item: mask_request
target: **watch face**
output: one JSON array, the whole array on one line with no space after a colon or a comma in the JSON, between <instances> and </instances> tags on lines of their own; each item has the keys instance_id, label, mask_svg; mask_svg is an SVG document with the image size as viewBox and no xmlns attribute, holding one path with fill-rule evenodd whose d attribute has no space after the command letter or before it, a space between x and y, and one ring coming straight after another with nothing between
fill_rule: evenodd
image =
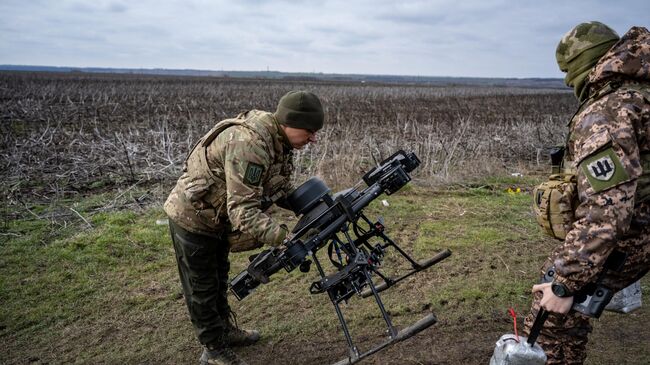
<instances>
[{"instance_id":1,"label":"watch face","mask_svg":"<svg viewBox=\"0 0 650 365\"><path fill-rule=\"evenodd\" d=\"M566 287L562 284L557 283L553 283L552 286L552 291L556 296L561 297L567 297L568 295L568 291Z\"/></svg>"}]
</instances>

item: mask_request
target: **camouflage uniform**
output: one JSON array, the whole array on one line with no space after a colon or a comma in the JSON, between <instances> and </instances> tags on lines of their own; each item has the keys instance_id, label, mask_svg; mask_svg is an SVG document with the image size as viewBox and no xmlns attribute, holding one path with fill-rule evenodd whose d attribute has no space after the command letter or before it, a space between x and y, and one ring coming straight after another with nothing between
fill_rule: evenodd
<instances>
[{"instance_id":1,"label":"camouflage uniform","mask_svg":"<svg viewBox=\"0 0 650 365\"><path fill-rule=\"evenodd\" d=\"M585 81L586 92L576 92L577 96L584 100L575 116L570 120L565 165L576 170L579 205L575 212L576 220L563 243L553 251L542 269L542 274L553 264L556 268L555 282L563 283L572 293L578 291L588 283L596 281L601 274L604 261L614 249L628 254L623 269L619 272L608 271L602 283L617 292L640 278L650 269L650 125L650 34L645 28L633 27L608 50L587 73ZM587 338L592 329L588 318L572 310L566 315L550 314L538 341L548 355L548 364L582 364L586 357ZM559 46L569 46L564 52L571 52L572 40L580 36L576 31L596 23L587 23L578 26L564 37ZM536 292L531 313L526 319L526 330L529 331L538 310L542 294Z\"/></svg>"},{"instance_id":2,"label":"camouflage uniform","mask_svg":"<svg viewBox=\"0 0 650 365\"><path fill-rule=\"evenodd\" d=\"M287 229L278 224L262 211L274 201L278 202L291 190L290 177L293 171L292 158L292 147L288 142L278 122L272 113L253 110L242 114L235 118L220 122L199 141L187 158L183 173L165 204L165 211L176 224L188 231L199 234L212 235L216 233L230 232L232 228L247 233L260 242L271 245L279 245L287 235Z\"/></svg>"},{"instance_id":3,"label":"camouflage uniform","mask_svg":"<svg viewBox=\"0 0 650 365\"><path fill-rule=\"evenodd\" d=\"M228 334L234 330L229 319L231 313L227 298L229 264L228 255L234 238L248 243L247 249L256 248L264 244L275 246L282 244L288 233L287 227L273 220L263 211L274 203L284 207L283 198L293 189L290 179L293 169L291 140L284 132L282 125L305 129L313 127L312 134L323 126L323 112L316 95L304 92L291 92L282 98L275 113L252 110L218 123L198 141L186 159L182 174L163 207L170 219L170 229L185 298L192 322L200 342L207 347L200 362L208 364L213 353L223 354L220 349L227 349L234 339ZM303 100L311 101L305 108Z\"/></svg>"},{"instance_id":4,"label":"camouflage uniform","mask_svg":"<svg viewBox=\"0 0 650 365\"><path fill-rule=\"evenodd\" d=\"M191 317L201 344L221 343L230 310L226 295L229 266L228 255L229 249L228 234L237 230L250 236L257 242L272 245L280 245L287 234L287 229L274 221L263 212L262 202L277 200L291 190L290 177L293 169L291 148L273 114L255 110L240 114L237 118L221 121L198 142L187 158L182 175L163 206L170 219L170 226L182 283Z\"/></svg>"}]
</instances>

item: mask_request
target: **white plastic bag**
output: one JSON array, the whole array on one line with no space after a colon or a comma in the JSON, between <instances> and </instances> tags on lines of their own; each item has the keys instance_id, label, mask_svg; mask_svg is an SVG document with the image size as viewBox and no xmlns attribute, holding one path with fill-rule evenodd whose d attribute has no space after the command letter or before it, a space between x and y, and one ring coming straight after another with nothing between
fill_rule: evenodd
<instances>
[{"instance_id":1,"label":"white plastic bag","mask_svg":"<svg viewBox=\"0 0 650 365\"><path fill-rule=\"evenodd\" d=\"M637 281L616 293L605 309L609 311L627 314L636 309L640 308L642 304L642 297L640 281Z\"/></svg>"},{"instance_id":2,"label":"white plastic bag","mask_svg":"<svg viewBox=\"0 0 650 365\"><path fill-rule=\"evenodd\" d=\"M489 364L492 365L545 365L547 358L542 348L536 343L532 347L527 341L527 337L520 336L518 343L514 334L505 334L498 340L492 357Z\"/></svg>"}]
</instances>

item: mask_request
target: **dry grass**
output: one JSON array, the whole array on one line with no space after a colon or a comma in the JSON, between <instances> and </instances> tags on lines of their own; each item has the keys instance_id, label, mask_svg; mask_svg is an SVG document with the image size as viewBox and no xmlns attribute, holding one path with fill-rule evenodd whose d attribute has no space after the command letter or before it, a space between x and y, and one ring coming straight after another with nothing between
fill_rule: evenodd
<instances>
[{"instance_id":1,"label":"dry grass","mask_svg":"<svg viewBox=\"0 0 650 365\"><path fill-rule=\"evenodd\" d=\"M70 75L18 73L0 73L0 164L3 190L18 194L37 194L62 197L103 189L161 182L167 187L178 177L183 159L193 143L216 122L252 108L272 111L281 96L291 89L309 89L321 97L326 110L327 126L320 134L320 142L296 154L297 173L295 179L301 181L312 175L320 175L333 186L348 185L370 166L400 148L414 150L424 163L415 176L433 183L459 181L469 176L503 174L533 167L538 163L539 154L545 147L562 142L563 124L576 104L569 93L552 90L482 87L458 87L406 86L339 83L296 82L114 75Z\"/></svg>"}]
</instances>

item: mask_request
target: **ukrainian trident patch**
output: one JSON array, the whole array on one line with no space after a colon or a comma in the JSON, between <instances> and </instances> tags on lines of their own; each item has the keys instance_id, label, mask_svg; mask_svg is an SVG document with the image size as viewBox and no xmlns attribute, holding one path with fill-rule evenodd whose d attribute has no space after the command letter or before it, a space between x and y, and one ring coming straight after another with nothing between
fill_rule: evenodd
<instances>
[{"instance_id":1,"label":"ukrainian trident patch","mask_svg":"<svg viewBox=\"0 0 650 365\"><path fill-rule=\"evenodd\" d=\"M612 159L608 156L604 156L595 161L592 162L587 165L587 168L590 174L596 179L603 181L607 181L612 178L616 170L616 167Z\"/></svg>"},{"instance_id":2,"label":"ukrainian trident patch","mask_svg":"<svg viewBox=\"0 0 650 365\"><path fill-rule=\"evenodd\" d=\"M627 172L623 167L615 151L611 147L598 152L588 157L581 162L580 166L594 191L599 192L608 189L621 183L629 180L629 176Z\"/></svg>"},{"instance_id":3,"label":"ukrainian trident patch","mask_svg":"<svg viewBox=\"0 0 650 365\"><path fill-rule=\"evenodd\" d=\"M258 186L260 182L263 174L264 168L263 166L252 162L248 162L246 170L244 176L244 182L250 185Z\"/></svg>"}]
</instances>

